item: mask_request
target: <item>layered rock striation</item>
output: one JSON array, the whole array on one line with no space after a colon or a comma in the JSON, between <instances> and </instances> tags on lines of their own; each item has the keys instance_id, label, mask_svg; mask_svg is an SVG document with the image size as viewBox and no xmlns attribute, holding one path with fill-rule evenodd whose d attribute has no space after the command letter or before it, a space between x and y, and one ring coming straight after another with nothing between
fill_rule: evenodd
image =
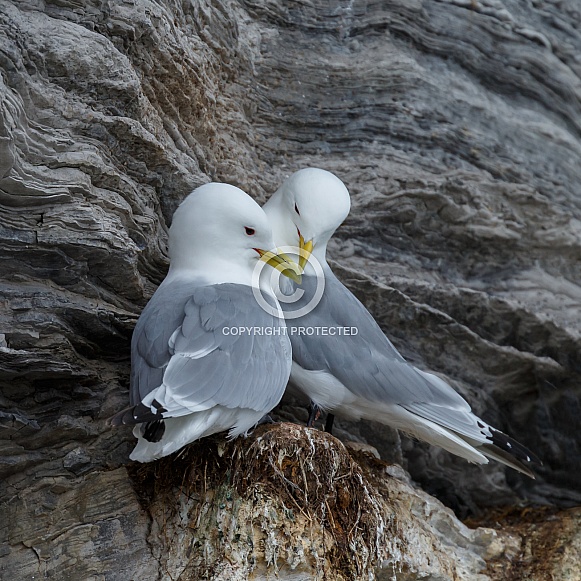
<instances>
[{"instance_id":1,"label":"layered rock striation","mask_svg":"<svg viewBox=\"0 0 581 581\"><path fill-rule=\"evenodd\" d=\"M492 506L539 504L563 508L580 504L579 468L581 247L581 18L576 2L461 1L371 2L219 1L0 1L0 472L1 577L65 574L72 579L164 578L161 534L152 508L145 508L126 460L133 441L129 431L109 429L105 420L127 403L129 342L137 317L167 270L167 227L174 209L193 187L212 180L237 184L261 202L294 170L313 165L335 172L353 193L353 211L329 249L338 276L361 298L402 353L416 365L443 375L470 401L476 413L532 448L545 462L535 482L496 465L474 467L439 450L407 440L378 425L339 423L338 436L375 445L384 460L401 462L417 482L461 515L480 515ZM488 554L456 521L450 527L464 531L475 560L519 555L520 545ZM302 419L302 411L294 401L278 409L279 418ZM265 505L277 512L282 501L272 496ZM264 557L264 571L272 573L272 558ZM442 566L439 576L452 579L452 570ZM419 565L408 574L429 572Z\"/></svg>"}]
</instances>

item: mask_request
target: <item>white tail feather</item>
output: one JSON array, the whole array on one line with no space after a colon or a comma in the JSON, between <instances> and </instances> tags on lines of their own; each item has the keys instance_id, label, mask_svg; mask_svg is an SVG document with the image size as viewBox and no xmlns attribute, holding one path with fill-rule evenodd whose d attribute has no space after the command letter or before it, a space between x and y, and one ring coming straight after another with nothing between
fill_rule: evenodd
<instances>
[{"instance_id":1,"label":"white tail feather","mask_svg":"<svg viewBox=\"0 0 581 581\"><path fill-rule=\"evenodd\" d=\"M140 425L135 426L133 432L139 441L130 456L131 460L142 462L149 462L171 454L189 443L209 435L229 430L229 437L235 437L246 432L259 422L264 415L264 411L258 411L238 408L232 409L221 406L216 406L208 410L194 413L179 417L165 419L165 432L160 442L149 442L143 438Z\"/></svg>"}]
</instances>

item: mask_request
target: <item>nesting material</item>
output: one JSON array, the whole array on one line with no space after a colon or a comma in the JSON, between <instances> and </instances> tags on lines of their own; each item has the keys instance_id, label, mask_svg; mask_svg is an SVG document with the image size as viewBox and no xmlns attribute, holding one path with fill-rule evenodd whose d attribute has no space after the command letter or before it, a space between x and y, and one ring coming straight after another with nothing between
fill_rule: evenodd
<instances>
[{"instance_id":1,"label":"nesting material","mask_svg":"<svg viewBox=\"0 0 581 581\"><path fill-rule=\"evenodd\" d=\"M151 514L153 523L150 533L153 539L164 539L163 545L154 545L163 570L174 579L187 580L297 579L363 580L401 575L414 580L416 575L437 574L442 579L485 581L478 573L486 566L480 554L492 541L496 533L487 529L472 531L457 521L452 512L424 493L413 489L405 477L389 476L390 466L370 455L359 451L349 452L341 442L329 434L293 424L285 423L259 427L248 437L229 441L217 435L193 444L178 453L148 465L131 468L132 479L145 507ZM450 549L450 538L455 539L455 547Z\"/></svg>"}]
</instances>

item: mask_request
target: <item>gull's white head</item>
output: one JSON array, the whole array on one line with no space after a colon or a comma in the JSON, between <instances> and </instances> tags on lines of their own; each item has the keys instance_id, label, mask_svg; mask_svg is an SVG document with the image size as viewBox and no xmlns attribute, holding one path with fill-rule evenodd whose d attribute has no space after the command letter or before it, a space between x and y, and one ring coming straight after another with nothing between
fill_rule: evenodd
<instances>
[{"instance_id":1,"label":"gull's white head","mask_svg":"<svg viewBox=\"0 0 581 581\"><path fill-rule=\"evenodd\" d=\"M327 243L335 231L348 215L350 208L350 198L348 190L340 179L330 172L316 168L306 168L296 172L286 180L263 207L272 225L275 242L280 246L299 246L311 253L322 264L327 263L325 258ZM304 266L304 260L300 260L301 266Z\"/></svg>"},{"instance_id":2,"label":"gull's white head","mask_svg":"<svg viewBox=\"0 0 581 581\"><path fill-rule=\"evenodd\" d=\"M169 233L170 274L188 272L208 279L208 283L235 282L250 284L253 270L260 258L289 276L287 258L276 253L271 227L265 213L253 199L236 186L220 183L208 183L191 192L175 211ZM293 262L291 270L296 267Z\"/></svg>"}]
</instances>

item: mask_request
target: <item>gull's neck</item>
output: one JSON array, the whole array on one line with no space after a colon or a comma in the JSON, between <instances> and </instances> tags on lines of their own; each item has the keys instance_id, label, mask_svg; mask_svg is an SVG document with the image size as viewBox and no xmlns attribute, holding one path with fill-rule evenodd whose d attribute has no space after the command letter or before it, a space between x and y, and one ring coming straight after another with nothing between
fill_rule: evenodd
<instances>
[{"instance_id":1,"label":"gull's neck","mask_svg":"<svg viewBox=\"0 0 581 581\"><path fill-rule=\"evenodd\" d=\"M263 209L267 215L272 228L274 240L277 247L291 246L294 247L298 246L298 235L297 230L291 219L288 219L286 211L284 207L284 199L279 190L273 194L269 200L264 204Z\"/></svg>"},{"instance_id":2,"label":"gull's neck","mask_svg":"<svg viewBox=\"0 0 581 581\"><path fill-rule=\"evenodd\" d=\"M252 286L252 269L247 266L227 261L214 260L208 263L202 261L195 264L171 263L167 278L172 279L196 279L206 285L213 285L229 283Z\"/></svg>"},{"instance_id":3,"label":"gull's neck","mask_svg":"<svg viewBox=\"0 0 581 581\"><path fill-rule=\"evenodd\" d=\"M328 268L328 264L326 258L327 246L328 240L319 240L313 248L312 255L320 264L323 269Z\"/></svg>"},{"instance_id":4,"label":"gull's neck","mask_svg":"<svg viewBox=\"0 0 581 581\"><path fill-rule=\"evenodd\" d=\"M212 260L211 263L203 263L187 266L180 264L174 265L172 261L165 281L186 280L195 281L196 286L207 286L223 284L237 284L260 289L261 292L266 293L276 300L276 297L268 278L263 276L260 277L254 274L254 268L249 266L229 261ZM262 268L269 272L271 267L264 264Z\"/></svg>"}]
</instances>

